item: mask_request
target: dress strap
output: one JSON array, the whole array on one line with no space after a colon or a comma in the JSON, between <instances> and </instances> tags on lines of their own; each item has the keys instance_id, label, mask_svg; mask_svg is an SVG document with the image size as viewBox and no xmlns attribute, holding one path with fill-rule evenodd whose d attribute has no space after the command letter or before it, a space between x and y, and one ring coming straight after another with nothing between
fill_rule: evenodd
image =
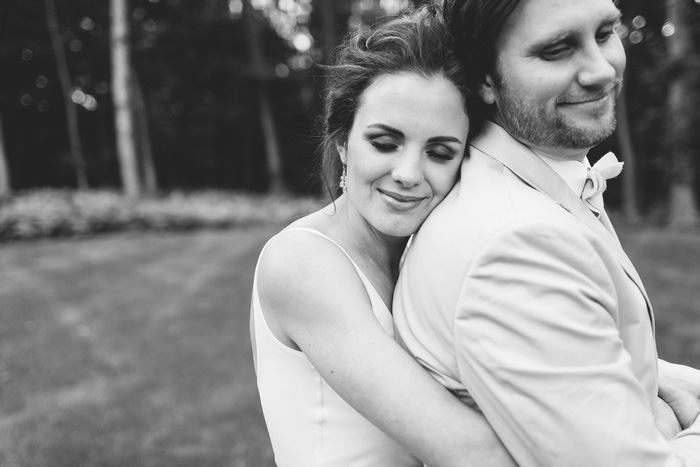
<instances>
[{"instance_id":1,"label":"dress strap","mask_svg":"<svg viewBox=\"0 0 700 467\"><path fill-rule=\"evenodd\" d=\"M347 252L341 245L331 238L317 230L309 228L303 227L290 227L281 231L276 235L280 235L286 232L295 231L304 231L318 236L326 239L332 243L340 249L352 263L355 268L357 269L359 274L364 278L364 275L350 255Z\"/></svg>"},{"instance_id":2,"label":"dress strap","mask_svg":"<svg viewBox=\"0 0 700 467\"><path fill-rule=\"evenodd\" d=\"M357 264L343 247L337 242L331 238L317 230L304 227L292 227L283 230L276 235L280 235L290 231L304 231L326 239L338 247L350 261L354 267L365 287L372 303L374 304L375 315L378 313L385 314L391 317L391 313L374 286L369 279L363 272ZM383 320L379 315L377 315L378 319Z\"/></svg>"},{"instance_id":3,"label":"dress strap","mask_svg":"<svg viewBox=\"0 0 700 467\"><path fill-rule=\"evenodd\" d=\"M259 255L256 267L254 278L255 280L257 277L257 269L259 265L261 259L268 245L272 239L281 235L286 232L297 231L304 231L326 239L338 247L345 255L351 262L355 268L364 280L365 278L363 273L359 269L357 265L350 256L345 249L344 249L335 241L326 235L314 229L303 227L290 227L282 230L269 239L267 243L263 247Z\"/></svg>"}]
</instances>

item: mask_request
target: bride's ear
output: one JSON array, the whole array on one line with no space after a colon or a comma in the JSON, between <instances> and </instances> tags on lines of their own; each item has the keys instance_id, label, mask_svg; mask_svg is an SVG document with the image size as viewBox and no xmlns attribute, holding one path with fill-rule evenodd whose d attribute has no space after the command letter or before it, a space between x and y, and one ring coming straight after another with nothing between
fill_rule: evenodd
<instances>
[{"instance_id":1,"label":"bride's ear","mask_svg":"<svg viewBox=\"0 0 700 467\"><path fill-rule=\"evenodd\" d=\"M487 105L491 105L495 103L496 99L494 85L491 75L486 75L485 79L485 83L481 84L478 91L480 97Z\"/></svg>"},{"instance_id":2,"label":"bride's ear","mask_svg":"<svg viewBox=\"0 0 700 467\"><path fill-rule=\"evenodd\" d=\"M347 163L346 158L347 160L346 147L346 143L338 143L336 146L338 154L342 163L345 164Z\"/></svg>"}]
</instances>

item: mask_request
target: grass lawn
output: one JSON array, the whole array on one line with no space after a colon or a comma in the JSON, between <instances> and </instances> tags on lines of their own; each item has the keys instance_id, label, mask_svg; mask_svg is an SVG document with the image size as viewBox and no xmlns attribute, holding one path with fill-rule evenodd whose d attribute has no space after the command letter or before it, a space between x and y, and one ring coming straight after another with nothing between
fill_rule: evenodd
<instances>
[{"instance_id":1,"label":"grass lawn","mask_svg":"<svg viewBox=\"0 0 700 467\"><path fill-rule=\"evenodd\" d=\"M259 250L276 227L202 232L179 234L121 234L77 241L66 240L0 244L0 466L115 466L273 466L272 457L255 389L248 334L248 310L252 271ZM668 360L700 366L700 235L668 234L659 230L619 228L624 246L644 279L656 311L660 355Z\"/></svg>"},{"instance_id":2,"label":"grass lawn","mask_svg":"<svg viewBox=\"0 0 700 467\"><path fill-rule=\"evenodd\" d=\"M249 230L204 231L188 234L125 234L84 240L5 244L0 249L0 466L117 466L270 466L274 464L256 393L248 332L248 311L252 272L257 253L274 228Z\"/></svg>"},{"instance_id":3,"label":"grass lawn","mask_svg":"<svg viewBox=\"0 0 700 467\"><path fill-rule=\"evenodd\" d=\"M700 233L673 233L656 229L640 229L616 223L618 233L623 246L640 274L655 311L656 324L657 346L660 357L675 363L681 363L700 368Z\"/></svg>"}]
</instances>

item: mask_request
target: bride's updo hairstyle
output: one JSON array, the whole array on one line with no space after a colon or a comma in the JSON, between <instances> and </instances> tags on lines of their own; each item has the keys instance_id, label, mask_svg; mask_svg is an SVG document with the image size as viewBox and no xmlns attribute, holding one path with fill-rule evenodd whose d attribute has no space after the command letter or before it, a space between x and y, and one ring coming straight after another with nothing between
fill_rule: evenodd
<instances>
[{"instance_id":1,"label":"bride's updo hairstyle","mask_svg":"<svg viewBox=\"0 0 700 467\"><path fill-rule=\"evenodd\" d=\"M475 121L468 109L474 108L475 94L466 85L466 73L454 55L452 37L444 23L441 11L435 5L428 5L409 13L369 27L363 27L348 35L342 44L333 51L331 65L327 66L327 83L324 96L324 113L322 123L322 140L320 150L320 179L333 200L339 193L338 184L342 169L337 147L345 145L364 92L379 76L400 73L416 73L427 78L441 76L452 82L461 93L466 113L470 120L470 136L478 132L482 122Z\"/></svg>"}]
</instances>

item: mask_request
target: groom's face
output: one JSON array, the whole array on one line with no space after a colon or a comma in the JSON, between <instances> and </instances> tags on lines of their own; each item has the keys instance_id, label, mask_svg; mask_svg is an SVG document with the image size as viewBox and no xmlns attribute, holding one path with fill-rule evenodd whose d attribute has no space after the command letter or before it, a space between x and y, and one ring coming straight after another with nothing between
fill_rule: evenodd
<instances>
[{"instance_id":1,"label":"groom's face","mask_svg":"<svg viewBox=\"0 0 700 467\"><path fill-rule=\"evenodd\" d=\"M615 125L615 100L619 93L625 64L625 53L615 29L621 15L611 0L522 0L506 21L497 43L495 72L487 77L482 96L486 102L496 106L495 120L519 140L545 150L587 149L601 142L613 133Z\"/></svg>"}]
</instances>

